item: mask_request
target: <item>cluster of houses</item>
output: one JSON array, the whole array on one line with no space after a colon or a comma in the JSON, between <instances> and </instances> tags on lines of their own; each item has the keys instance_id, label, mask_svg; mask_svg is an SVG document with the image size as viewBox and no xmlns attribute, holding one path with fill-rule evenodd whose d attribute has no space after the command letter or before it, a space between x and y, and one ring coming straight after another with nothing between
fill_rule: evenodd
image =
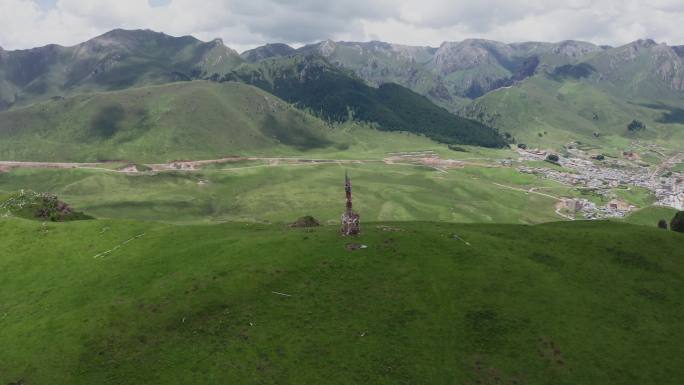
<instances>
[{"instance_id":1,"label":"cluster of houses","mask_svg":"<svg viewBox=\"0 0 684 385\"><path fill-rule=\"evenodd\" d=\"M589 200L568 198L563 203L564 209L571 213L582 213L585 218L623 217L636 207L615 198L614 189L630 189L635 186L644 188L652 192L656 200L655 204L674 208L680 210L684 210L684 173L667 171L661 166L654 168L643 164L617 159L600 161L574 148L567 151L571 156L559 157L558 163L564 170L559 170L555 168L520 166L518 170L524 173L534 174L566 185L590 189L595 193L604 197L611 199L605 206L599 206ZM542 160L547 158L547 152L539 150L518 149L521 160ZM676 156L670 164L666 164L667 168L680 160Z\"/></svg>"}]
</instances>

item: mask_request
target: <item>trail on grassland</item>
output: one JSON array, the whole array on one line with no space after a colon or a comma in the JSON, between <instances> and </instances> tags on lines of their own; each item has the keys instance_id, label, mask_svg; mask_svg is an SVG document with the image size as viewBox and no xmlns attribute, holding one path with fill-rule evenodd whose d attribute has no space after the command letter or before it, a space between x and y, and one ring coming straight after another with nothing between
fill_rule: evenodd
<instances>
[{"instance_id":1,"label":"trail on grassland","mask_svg":"<svg viewBox=\"0 0 684 385\"><path fill-rule=\"evenodd\" d=\"M203 160L179 160L163 163L141 164L151 172L172 171L193 171L201 169L203 166L226 163L233 163L249 161L263 161L268 163L263 165L239 167L237 168L256 167L266 167L299 164L351 164L374 163L393 165L423 165L442 172L450 168L462 168L466 166L485 167L501 167L494 163L493 159L483 158L476 158L460 160L444 159L433 153L422 153L408 152L406 153L392 153L381 159L339 159L317 158L283 157L266 157L236 156ZM129 167L134 163L120 162L89 162L85 163L73 162L35 162L13 161L0 161L0 171L7 171L14 168L71 169L93 169L112 172L127 173L136 173L142 171ZM475 159L485 161L480 163L469 161ZM111 166L122 165L116 169Z\"/></svg>"}]
</instances>

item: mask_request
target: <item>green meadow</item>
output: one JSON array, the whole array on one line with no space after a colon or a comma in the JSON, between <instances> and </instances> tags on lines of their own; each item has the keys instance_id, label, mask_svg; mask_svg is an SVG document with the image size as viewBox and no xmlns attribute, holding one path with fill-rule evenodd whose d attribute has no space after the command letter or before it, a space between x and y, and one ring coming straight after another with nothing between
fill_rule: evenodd
<instances>
[{"instance_id":1,"label":"green meadow","mask_svg":"<svg viewBox=\"0 0 684 385\"><path fill-rule=\"evenodd\" d=\"M388 165L379 162L328 164L283 164L271 166L264 162L257 161L238 164L216 164L199 171L126 174L103 170L75 169L17 169L0 175L0 192L8 193L22 189L52 192L84 213L100 218L151 220L179 223L229 221L290 222L303 215L311 215L324 222L337 223L344 207L343 176L346 170L350 173L354 187L355 207L361 214L364 221L404 221L423 220L457 222L533 223L564 220L554 212L555 199L549 197L518 190L533 187L549 187L556 193L567 192L568 188L530 175L521 174L512 168L471 167L443 172L428 167L402 164Z\"/></svg>"},{"instance_id":2,"label":"green meadow","mask_svg":"<svg viewBox=\"0 0 684 385\"><path fill-rule=\"evenodd\" d=\"M678 384L684 376L684 309L681 305L683 235L647 227L608 222L569 222L538 225L460 224L421 222L364 223L360 238L341 239L337 225L305 230L258 223L175 225L140 221L96 220L49 224L13 218L0 219L0 384L21 381L26 384L186 384L190 383L291 384L647 384ZM368 247L349 252L348 243L364 244Z\"/></svg>"}]
</instances>

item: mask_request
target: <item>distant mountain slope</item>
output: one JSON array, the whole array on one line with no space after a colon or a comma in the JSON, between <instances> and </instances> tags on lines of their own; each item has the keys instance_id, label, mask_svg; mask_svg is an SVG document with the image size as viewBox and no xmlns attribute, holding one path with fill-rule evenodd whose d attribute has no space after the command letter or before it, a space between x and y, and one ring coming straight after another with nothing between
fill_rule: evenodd
<instances>
[{"instance_id":1,"label":"distant mountain slope","mask_svg":"<svg viewBox=\"0 0 684 385\"><path fill-rule=\"evenodd\" d=\"M279 43L273 43L258 47L254 49L243 52L240 56L245 60L249 62L256 62L265 59L273 57L278 57L290 55L295 53L297 51L295 49L285 44Z\"/></svg>"},{"instance_id":2,"label":"distant mountain slope","mask_svg":"<svg viewBox=\"0 0 684 385\"><path fill-rule=\"evenodd\" d=\"M573 63L550 67L514 87L491 92L479 98L463 109L462 114L495 127L504 132L510 132L521 141L533 145L558 146L572 140L579 140L604 146L627 146L631 140L641 138L671 146L684 145L684 60L676 47L672 47L649 40L639 40L619 47L607 48ZM627 130L627 125L634 119L644 122L648 128L637 133Z\"/></svg>"},{"instance_id":3,"label":"distant mountain slope","mask_svg":"<svg viewBox=\"0 0 684 385\"><path fill-rule=\"evenodd\" d=\"M24 105L36 101L82 92L123 89L142 85L159 84L198 77L206 73L223 72L243 62L236 52L228 48L219 40L206 43L189 36L175 37L147 30L114 30L72 47L52 45L27 50L9 51L0 51L0 110L16 105Z\"/></svg>"},{"instance_id":4,"label":"distant mountain slope","mask_svg":"<svg viewBox=\"0 0 684 385\"><path fill-rule=\"evenodd\" d=\"M255 87L236 83L220 84L202 81L193 81L104 93L86 94L37 104L0 113L0 160L58 161L88 161L121 159L141 161L168 161L178 159L208 159L239 154L269 151L273 154L282 153L290 154L315 149L347 145L332 138L331 130L322 121Z\"/></svg>"},{"instance_id":5,"label":"distant mountain slope","mask_svg":"<svg viewBox=\"0 0 684 385\"><path fill-rule=\"evenodd\" d=\"M524 143L532 147L557 148L568 142L578 140L584 143L604 147L606 151L628 148L633 140L640 139L670 147L684 146L684 102L672 99L662 101L640 102L621 97L599 86L590 78L584 77L584 66L573 69L565 68L553 75L538 75L512 87L491 92L476 100L461 112L465 116L479 120L514 136L518 143ZM628 124L635 119L645 123L646 129L639 132L630 132L627 128Z\"/></svg>"},{"instance_id":6,"label":"distant mountain slope","mask_svg":"<svg viewBox=\"0 0 684 385\"><path fill-rule=\"evenodd\" d=\"M335 64L354 71L357 75L373 85L378 85L389 82L400 84L428 97L435 102L452 110L467 103L469 99L475 98L495 89L520 81L547 67L570 63L606 49L590 43L574 41L565 41L558 43L531 42L508 44L482 39L469 39L459 42L445 42L438 48L400 45L374 41L366 43L326 41L301 48L300 52L317 52Z\"/></svg>"},{"instance_id":7,"label":"distant mountain slope","mask_svg":"<svg viewBox=\"0 0 684 385\"><path fill-rule=\"evenodd\" d=\"M684 58L680 53L679 47L671 47L664 44L658 44L651 39L638 40L628 44L607 50L588 59L583 62L591 66L594 71L589 77L599 86L623 98L640 99L677 99L684 100Z\"/></svg>"},{"instance_id":8,"label":"distant mountain slope","mask_svg":"<svg viewBox=\"0 0 684 385\"><path fill-rule=\"evenodd\" d=\"M301 54L292 56L267 59L256 63L243 65L220 78L221 81L240 81L255 85L288 101L310 110L328 120L339 121L350 119L376 123L380 129L391 131L404 131L418 133L441 142L469 144L490 147L501 147L505 145L503 138L494 130L483 124L456 116L437 106L424 97L404 87L394 84L384 84L378 88L370 87L354 75L331 64L319 54Z\"/></svg>"}]
</instances>

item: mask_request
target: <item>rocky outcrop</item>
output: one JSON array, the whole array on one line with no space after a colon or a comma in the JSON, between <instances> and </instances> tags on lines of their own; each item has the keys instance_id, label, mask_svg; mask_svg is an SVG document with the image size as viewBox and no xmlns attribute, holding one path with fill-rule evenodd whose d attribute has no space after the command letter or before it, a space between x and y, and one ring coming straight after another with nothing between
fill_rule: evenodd
<instances>
[{"instance_id":1,"label":"rocky outcrop","mask_svg":"<svg viewBox=\"0 0 684 385\"><path fill-rule=\"evenodd\" d=\"M509 62L514 52L510 46L499 42L477 39L470 39L460 42L444 42L435 53L432 64L437 72L443 76L458 71L471 69L485 65L497 65L505 68L504 63Z\"/></svg>"},{"instance_id":2,"label":"rocky outcrop","mask_svg":"<svg viewBox=\"0 0 684 385\"><path fill-rule=\"evenodd\" d=\"M658 75L668 86L674 90L680 91L684 91L684 62L682 59L674 49L665 45L657 45L653 49L652 61Z\"/></svg>"}]
</instances>

